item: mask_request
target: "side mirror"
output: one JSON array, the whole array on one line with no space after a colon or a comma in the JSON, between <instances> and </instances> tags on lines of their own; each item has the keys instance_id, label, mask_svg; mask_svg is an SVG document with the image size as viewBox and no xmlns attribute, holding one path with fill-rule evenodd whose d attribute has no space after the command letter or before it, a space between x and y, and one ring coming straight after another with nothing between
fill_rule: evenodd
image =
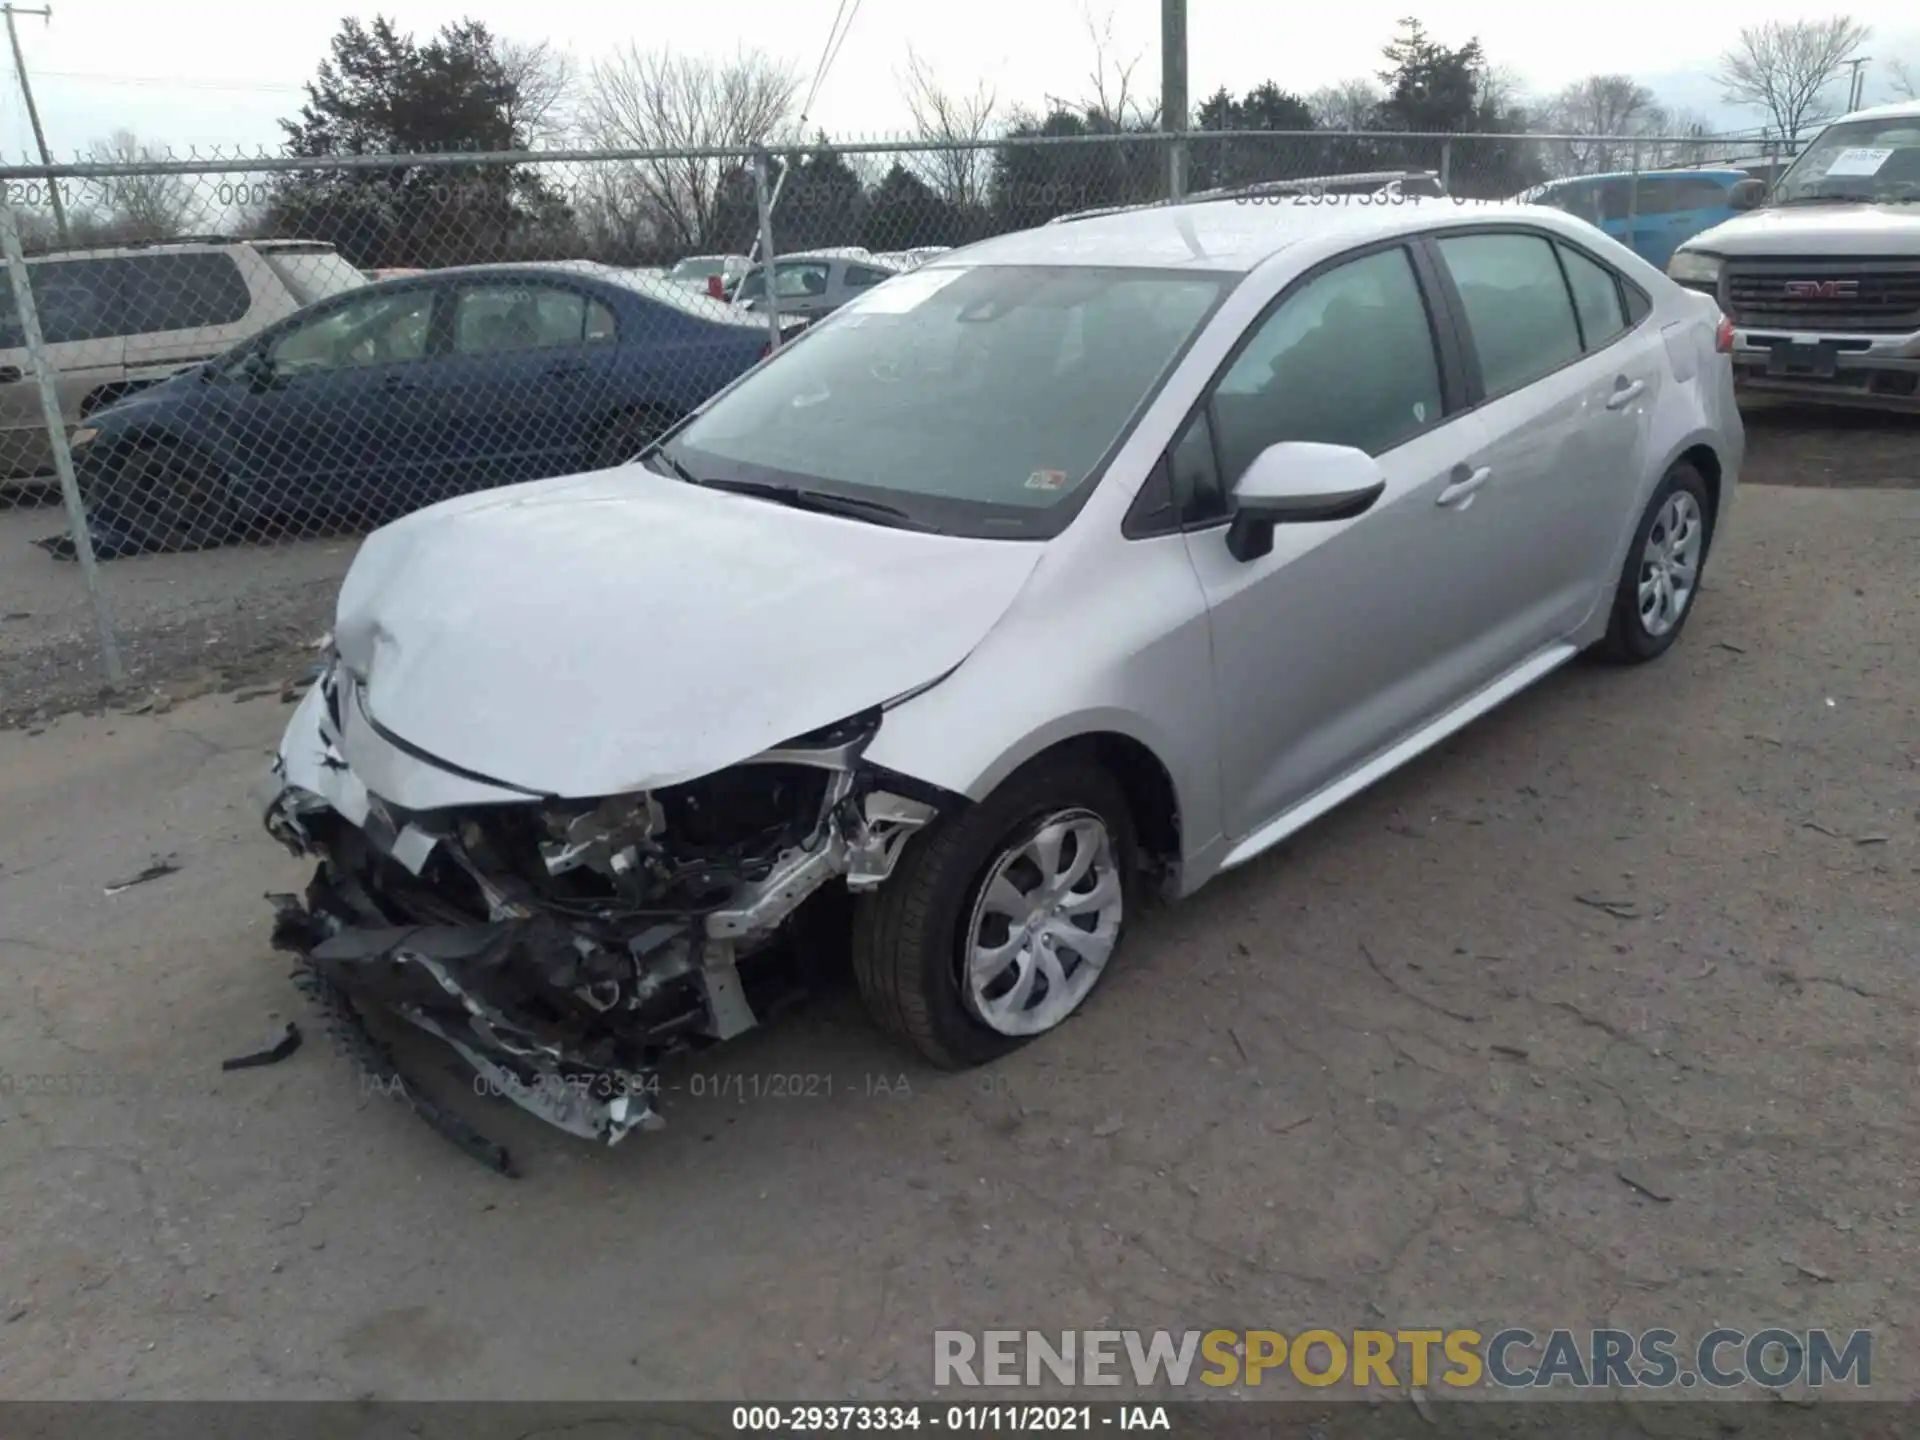
<instances>
[{"instance_id":1,"label":"side mirror","mask_svg":"<svg viewBox=\"0 0 1920 1440\"><path fill-rule=\"evenodd\" d=\"M1732 187L1728 199L1728 208L1737 211L1745 211L1758 208L1764 203L1768 190L1766 183L1753 177L1738 182Z\"/></svg>"},{"instance_id":2,"label":"side mirror","mask_svg":"<svg viewBox=\"0 0 1920 1440\"><path fill-rule=\"evenodd\" d=\"M262 350L254 350L245 356L240 371L254 391L264 391L272 385L275 375L272 359Z\"/></svg>"},{"instance_id":3,"label":"side mirror","mask_svg":"<svg viewBox=\"0 0 1920 1440\"><path fill-rule=\"evenodd\" d=\"M1273 549L1273 527L1277 524L1325 523L1353 518L1371 508L1385 490L1387 482L1375 458L1356 448L1312 442L1281 442L1262 451L1242 475L1233 492L1233 515L1226 540L1230 554L1244 563L1265 555Z\"/></svg>"}]
</instances>

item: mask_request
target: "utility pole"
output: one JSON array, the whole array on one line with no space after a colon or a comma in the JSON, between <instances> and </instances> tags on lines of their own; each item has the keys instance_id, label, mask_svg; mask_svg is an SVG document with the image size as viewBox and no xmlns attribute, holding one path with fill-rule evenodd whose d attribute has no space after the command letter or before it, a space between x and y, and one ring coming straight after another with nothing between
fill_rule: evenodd
<instances>
[{"instance_id":1,"label":"utility pole","mask_svg":"<svg viewBox=\"0 0 1920 1440\"><path fill-rule=\"evenodd\" d=\"M1842 62L1851 68L1848 109L1850 113L1859 108L1863 90L1862 67L1871 61L1871 56L1855 58Z\"/></svg>"},{"instance_id":2,"label":"utility pole","mask_svg":"<svg viewBox=\"0 0 1920 1440\"><path fill-rule=\"evenodd\" d=\"M51 8L18 9L10 3L0 4L5 17L20 86L42 164L51 168L52 161L30 86L15 22L16 14L42 17L50 24ZM64 247L69 241L67 224L57 180L48 177L48 194L60 242Z\"/></svg>"},{"instance_id":3,"label":"utility pole","mask_svg":"<svg viewBox=\"0 0 1920 1440\"><path fill-rule=\"evenodd\" d=\"M1185 196L1187 189L1187 149L1188 111L1186 0L1162 0L1162 87L1161 96L1162 130L1171 137L1168 142L1168 199L1177 201Z\"/></svg>"}]
</instances>

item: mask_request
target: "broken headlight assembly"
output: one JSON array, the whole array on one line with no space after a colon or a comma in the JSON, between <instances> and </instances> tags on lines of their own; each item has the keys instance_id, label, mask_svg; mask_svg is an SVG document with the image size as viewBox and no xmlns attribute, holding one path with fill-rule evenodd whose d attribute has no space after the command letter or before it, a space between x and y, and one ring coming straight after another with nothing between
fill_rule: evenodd
<instances>
[{"instance_id":1,"label":"broken headlight assembly","mask_svg":"<svg viewBox=\"0 0 1920 1440\"><path fill-rule=\"evenodd\" d=\"M376 1069L392 1072L391 1052L373 1043L364 1023L373 1012L395 1015L456 1049L486 1088L574 1134L613 1143L630 1131L663 1123L651 1105L656 1067L675 1054L738 1036L797 992L790 940L801 907L830 882L867 890L887 880L907 840L954 798L865 764L861 757L882 723L878 708L791 740L723 770L680 784L586 801L534 800L407 813L364 791L339 754L340 725L352 680L334 663L322 673L316 735L327 795L289 783L285 761L277 764L267 826L292 851L319 857L305 897L277 896L276 946L300 955L300 979L351 1033ZM471 1131L410 1095L431 1121L472 1150Z\"/></svg>"}]
</instances>

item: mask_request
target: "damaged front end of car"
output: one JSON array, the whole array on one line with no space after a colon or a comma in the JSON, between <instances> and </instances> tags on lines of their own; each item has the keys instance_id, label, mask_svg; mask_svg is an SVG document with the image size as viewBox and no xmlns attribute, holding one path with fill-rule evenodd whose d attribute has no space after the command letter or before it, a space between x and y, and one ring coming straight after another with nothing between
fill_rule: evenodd
<instances>
[{"instance_id":1,"label":"damaged front end of car","mask_svg":"<svg viewBox=\"0 0 1920 1440\"><path fill-rule=\"evenodd\" d=\"M343 721L378 731L346 667L329 662L304 703L260 796L267 829L291 851L320 861L304 897L276 896L275 946L299 955L299 981L329 1008L369 1067L454 1140L508 1170L504 1155L410 1092L362 1022L374 1010L394 1015L450 1046L474 1073L476 1090L502 1096L573 1135L613 1144L633 1130L659 1127L657 1068L672 1055L732 1038L764 1019L797 991L790 939L801 907L832 881L859 892L885 882L908 838L955 798L861 760L882 721L879 707L687 782L584 801L542 797L487 782L473 802L407 810L374 793L347 763Z\"/></svg>"}]
</instances>

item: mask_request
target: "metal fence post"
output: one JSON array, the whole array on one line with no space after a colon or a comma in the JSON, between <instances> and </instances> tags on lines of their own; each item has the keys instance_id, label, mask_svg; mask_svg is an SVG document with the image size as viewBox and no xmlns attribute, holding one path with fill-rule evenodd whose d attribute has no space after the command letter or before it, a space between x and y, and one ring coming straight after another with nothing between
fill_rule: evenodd
<instances>
[{"instance_id":1,"label":"metal fence post","mask_svg":"<svg viewBox=\"0 0 1920 1440\"><path fill-rule=\"evenodd\" d=\"M771 347L777 351L781 343L781 330L775 281L775 250L771 216L772 210L768 184L768 169L766 152L760 151L753 156L753 166L758 217L758 242L761 259Z\"/></svg>"},{"instance_id":2,"label":"metal fence post","mask_svg":"<svg viewBox=\"0 0 1920 1440\"><path fill-rule=\"evenodd\" d=\"M17 219L11 206L0 202L0 249L4 254L24 342L36 380L41 409L68 518L74 549L96 618L104 669L109 685L119 686L126 677L100 579L90 532L79 491L67 434L32 290Z\"/></svg>"},{"instance_id":3,"label":"metal fence post","mask_svg":"<svg viewBox=\"0 0 1920 1440\"><path fill-rule=\"evenodd\" d=\"M1640 178L1641 156L1639 140L1635 140L1631 146L1630 175L1627 214L1626 218L1628 235L1627 243L1631 249L1633 242L1632 238L1637 216L1638 184Z\"/></svg>"},{"instance_id":4,"label":"metal fence post","mask_svg":"<svg viewBox=\"0 0 1920 1440\"><path fill-rule=\"evenodd\" d=\"M1442 191L1450 194L1451 162L1453 141L1450 137L1442 141L1439 165L1439 182Z\"/></svg>"}]
</instances>

